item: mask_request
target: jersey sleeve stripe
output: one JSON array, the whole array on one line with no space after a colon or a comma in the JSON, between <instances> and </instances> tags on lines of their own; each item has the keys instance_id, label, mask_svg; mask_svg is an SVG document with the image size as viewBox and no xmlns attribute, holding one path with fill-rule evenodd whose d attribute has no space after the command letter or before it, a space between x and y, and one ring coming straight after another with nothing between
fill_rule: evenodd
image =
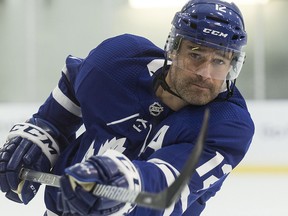
<instances>
[{"instance_id":1,"label":"jersey sleeve stripe","mask_svg":"<svg viewBox=\"0 0 288 216\"><path fill-rule=\"evenodd\" d=\"M159 163L154 163L163 173L165 175L166 181L168 186L172 184L175 180L175 177L172 171L168 168L167 164ZM166 208L163 214L163 216L167 216L171 215L172 211L173 212L175 203L174 205L169 206L171 207Z\"/></svg>"},{"instance_id":2,"label":"jersey sleeve stripe","mask_svg":"<svg viewBox=\"0 0 288 216\"><path fill-rule=\"evenodd\" d=\"M189 188L188 185L185 185L185 186L181 194L181 197L180 197L182 205L182 212L185 212L187 210L188 206L188 197L190 194L191 193Z\"/></svg>"},{"instance_id":3,"label":"jersey sleeve stripe","mask_svg":"<svg viewBox=\"0 0 288 216\"><path fill-rule=\"evenodd\" d=\"M44 216L58 216L58 215L47 209L46 214L45 212Z\"/></svg>"},{"instance_id":4,"label":"jersey sleeve stripe","mask_svg":"<svg viewBox=\"0 0 288 216\"><path fill-rule=\"evenodd\" d=\"M67 96L63 94L63 92L58 88L60 87L56 86L53 91L52 94L53 98L64 108L68 111L76 116L81 117L82 117L82 115L81 108L70 100Z\"/></svg>"},{"instance_id":5,"label":"jersey sleeve stripe","mask_svg":"<svg viewBox=\"0 0 288 216\"><path fill-rule=\"evenodd\" d=\"M172 169L177 176L180 174L178 170L170 164L160 159L154 158L147 161L153 163L161 169L164 174L166 178L166 180L168 175L166 174L168 171L168 169L170 173ZM188 207L188 197L190 193L190 189L189 189L188 185L185 185L185 186L182 193L180 198L182 205L182 212L186 211L186 210ZM168 187L171 183L172 184L175 179L174 175L172 180L170 177L170 181L167 180ZM174 207L172 204L171 207L166 209L164 215L166 215L166 210L167 212L168 213L171 209L169 208L173 207L172 210L173 212ZM167 165L166 169L163 169L164 164L166 167ZM167 214L167 215L171 215L169 214L171 213ZM169 169L167 168L168 166L169 168ZM170 175L171 177L171 174Z\"/></svg>"},{"instance_id":6,"label":"jersey sleeve stripe","mask_svg":"<svg viewBox=\"0 0 288 216\"><path fill-rule=\"evenodd\" d=\"M62 67L62 71L65 75L69 82L70 82L70 79L68 75L68 72L66 64L65 64L63 68Z\"/></svg>"},{"instance_id":7,"label":"jersey sleeve stripe","mask_svg":"<svg viewBox=\"0 0 288 216\"><path fill-rule=\"evenodd\" d=\"M172 170L168 168L166 164L153 163L163 172L163 173L165 176L168 187L169 186L174 182L175 178L175 177L172 171L170 171Z\"/></svg>"},{"instance_id":8,"label":"jersey sleeve stripe","mask_svg":"<svg viewBox=\"0 0 288 216\"><path fill-rule=\"evenodd\" d=\"M149 160L148 161L148 162L153 163L156 165L159 164L163 164L170 168L177 176L180 174L178 170L170 164L167 162L157 158L153 158Z\"/></svg>"}]
</instances>

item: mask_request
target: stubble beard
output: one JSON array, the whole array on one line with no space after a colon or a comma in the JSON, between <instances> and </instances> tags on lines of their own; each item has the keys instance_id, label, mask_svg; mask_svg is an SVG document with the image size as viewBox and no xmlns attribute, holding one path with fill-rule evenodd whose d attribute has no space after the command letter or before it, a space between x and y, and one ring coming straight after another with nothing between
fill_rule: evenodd
<instances>
[{"instance_id":1,"label":"stubble beard","mask_svg":"<svg viewBox=\"0 0 288 216\"><path fill-rule=\"evenodd\" d=\"M221 87L219 87L215 85L211 82L211 79L203 79L203 77L196 75L194 76L196 77L188 77L190 78L184 77L184 78L179 76L174 72L175 73L171 74L172 86L171 86L182 99L188 103L194 105L204 105L216 98L220 91Z\"/></svg>"}]
</instances>

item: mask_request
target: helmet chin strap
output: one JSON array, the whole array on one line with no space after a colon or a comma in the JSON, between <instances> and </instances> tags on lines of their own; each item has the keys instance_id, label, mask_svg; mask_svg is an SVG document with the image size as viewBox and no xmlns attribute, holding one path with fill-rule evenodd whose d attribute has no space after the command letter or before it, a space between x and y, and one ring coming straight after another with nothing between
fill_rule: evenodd
<instances>
[{"instance_id":1,"label":"helmet chin strap","mask_svg":"<svg viewBox=\"0 0 288 216\"><path fill-rule=\"evenodd\" d=\"M234 89L234 88L236 84L236 80L235 78L233 82L232 80L230 85L230 80L226 80L227 92L227 94L225 100L228 100L232 95L233 97Z\"/></svg>"},{"instance_id":2,"label":"helmet chin strap","mask_svg":"<svg viewBox=\"0 0 288 216\"><path fill-rule=\"evenodd\" d=\"M229 100L229 98L233 96L236 83L236 79L232 80L224 80L221 91L219 92L222 93L223 93L227 91L226 96L223 98L219 98L217 99L216 97L216 101L225 101Z\"/></svg>"},{"instance_id":3,"label":"helmet chin strap","mask_svg":"<svg viewBox=\"0 0 288 216\"><path fill-rule=\"evenodd\" d=\"M172 91L170 87L166 81L165 79L168 73L167 58L166 58L163 66L162 71L155 76L153 84L154 88L154 91L155 93L159 86L160 86L166 91L175 96L181 99L182 100L181 96L176 93L177 92Z\"/></svg>"}]
</instances>

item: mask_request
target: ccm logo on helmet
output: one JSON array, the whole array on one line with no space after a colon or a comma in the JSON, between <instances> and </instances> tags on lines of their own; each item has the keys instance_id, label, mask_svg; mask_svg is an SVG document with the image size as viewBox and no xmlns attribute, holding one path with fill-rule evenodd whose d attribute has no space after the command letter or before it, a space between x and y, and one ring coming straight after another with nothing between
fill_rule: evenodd
<instances>
[{"instance_id":1,"label":"ccm logo on helmet","mask_svg":"<svg viewBox=\"0 0 288 216\"><path fill-rule=\"evenodd\" d=\"M223 34L225 33L221 32L207 28L204 28L203 32L209 34L210 34L221 37L225 38L229 35L227 34Z\"/></svg>"}]
</instances>

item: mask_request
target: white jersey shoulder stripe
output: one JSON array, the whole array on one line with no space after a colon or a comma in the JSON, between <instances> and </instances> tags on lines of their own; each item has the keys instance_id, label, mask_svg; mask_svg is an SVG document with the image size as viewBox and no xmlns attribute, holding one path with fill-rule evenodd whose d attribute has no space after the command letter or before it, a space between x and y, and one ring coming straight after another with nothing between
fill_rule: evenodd
<instances>
[{"instance_id":1,"label":"white jersey shoulder stripe","mask_svg":"<svg viewBox=\"0 0 288 216\"><path fill-rule=\"evenodd\" d=\"M69 82L70 82L70 79L68 75L68 70L66 66L66 63L62 69L62 71L65 75Z\"/></svg>"},{"instance_id":2,"label":"white jersey shoulder stripe","mask_svg":"<svg viewBox=\"0 0 288 216\"><path fill-rule=\"evenodd\" d=\"M60 87L56 86L53 91L52 94L53 98L64 108L68 111L76 116L81 117L82 117L82 115L81 108L70 100L59 88Z\"/></svg>"}]
</instances>

